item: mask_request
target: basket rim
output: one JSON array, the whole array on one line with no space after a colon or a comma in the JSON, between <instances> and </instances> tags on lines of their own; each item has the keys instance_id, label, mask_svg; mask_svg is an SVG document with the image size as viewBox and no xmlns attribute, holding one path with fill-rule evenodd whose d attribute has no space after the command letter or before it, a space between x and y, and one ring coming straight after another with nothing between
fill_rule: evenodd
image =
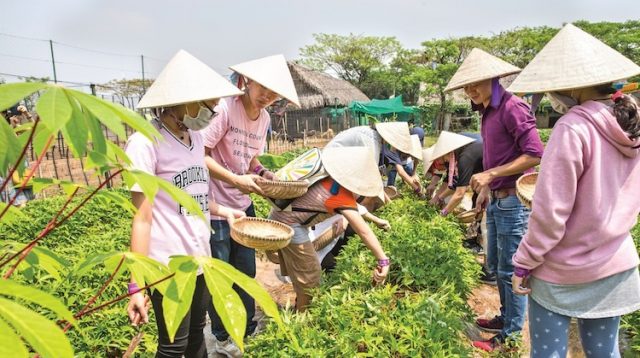
<instances>
[{"instance_id":1,"label":"basket rim","mask_svg":"<svg viewBox=\"0 0 640 358\"><path fill-rule=\"evenodd\" d=\"M270 180L262 179L264 180L260 180L256 183L260 186L265 185L265 186L280 187L307 187L309 186L309 182L305 180L288 181L284 180Z\"/></svg>"},{"instance_id":2,"label":"basket rim","mask_svg":"<svg viewBox=\"0 0 640 358\"><path fill-rule=\"evenodd\" d=\"M258 241L273 242L282 241L286 241L291 239L294 233L294 229L285 224L278 221L268 219L253 217L244 217L234 221L231 226L231 229L246 237L247 238ZM244 222L252 222L250 221L265 223L269 224L283 228L287 231L287 235L280 235L277 237L269 237L259 236L254 234L248 233L242 230L237 227L238 224Z\"/></svg>"},{"instance_id":3,"label":"basket rim","mask_svg":"<svg viewBox=\"0 0 640 358\"><path fill-rule=\"evenodd\" d=\"M535 190L535 186L537 182L538 172L534 172L532 173L528 173L523 175L517 180L516 185L516 194L524 199L529 202L533 201L533 197Z\"/></svg>"}]
</instances>

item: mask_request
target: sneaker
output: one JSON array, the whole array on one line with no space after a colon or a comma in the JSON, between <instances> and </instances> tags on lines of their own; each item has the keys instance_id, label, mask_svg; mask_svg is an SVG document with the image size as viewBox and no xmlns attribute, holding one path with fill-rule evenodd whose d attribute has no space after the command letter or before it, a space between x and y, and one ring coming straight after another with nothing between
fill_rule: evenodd
<instances>
[{"instance_id":1,"label":"sneaker","mask_svg":"<svg viewBox=\"0 0 640 358\"><path fill-rule=\"evenodd\" d=\"M227 338L226 340L222 341L217 340L214 336L214 351L219 354L229 358L239 358L243 356L242 352L239 348L233 341L231 338Z\"/></svg>"},{"instance_id":2,"label":"sneaker","mask_svg":"<svg viewBox=\"0 0 640 358\"><path fill-rule=\"evenodd\" d=\"M499 335L497 335L487 340L472 341L474 342L472 343L473 347L475 347L487 352L492 352L495 350L500 348L502 344L502 341Z\"/></svg>"},{"instance_id":3,"label":"sneaker","mask_svg":"<svg viewBox=\"0 0 640 358\"><path fill-rule=\"evenodd\" d=\"M488 332L492 332L497 333L501 332L504 326L504 323L501 317L497 316L491 319L484 319L480 318L476 320L476 325L481 329Z\"/></svg>"},{"instance_id":4,"label":"sneaker","mask_svg":"<svg viewBox=\"0 0 640 358\"><path fill-rule=\"evenodd\" d=\"M497 286L497 277L495 273L489 273L483 266L482 268L482 276L480 277L480 281L486 284Z\"/></svg>"}]
</instances>

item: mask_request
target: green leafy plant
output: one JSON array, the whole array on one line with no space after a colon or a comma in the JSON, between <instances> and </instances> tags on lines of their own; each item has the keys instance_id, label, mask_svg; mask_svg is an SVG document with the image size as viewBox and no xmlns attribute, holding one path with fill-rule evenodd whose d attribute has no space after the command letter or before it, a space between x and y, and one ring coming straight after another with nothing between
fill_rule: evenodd
<instances>
[{"instance_id":1,"label":"green leafy plant","mask_svg":"<svg viewBox=\"0 0 640 358\"><path fill-rule=\"evenodd\" d=\"M105 126L121 139L125 139L125 124L152 140L162 140L157 130L137 113L78 91L44 83L14 83L0 85L0 111L37 92L41 92L36 108L38 115L34 123L14 129L4 120L0 121L0 172L4 178L11 178L14 172L24 174L24 158L29 147L33 146L37 159L19 187L20 192L31 179L55 137L61 133L75 157L83 158L86 170L94 170L99 173L112 173L96 188L45 178L33 179L34 190L38 191L53 185L59 186L66 194L65 201L28 236L2 242L0 257L0 271L3 275L0 285L0 335L4 341L1 352L6 356L27 357L30 350L44 357L72 357L74 352L65 332L75 326L80 319L110 306L128 297L125 293L103 303L97 303L113 281L127 270L142 289L155 288L164 294L163 306L168 316L167 329L172 338L187 310L193 291L193 281L199 269L203 269L208 288L214 297L214 303L221 315L226 328L242 348L245 321L234 319L246 313L238 296L231 288L233 284L237 284L255 297L267 315L271 315L279 326L283 327L279 314L268 294L259 285L230 266L211 258L173 257L168 267L144 256L128 252L119 252L93 255L77 266L64 278L59 274L66 263L52 251L39 247L53 232L65 227L66 223L94 198L99 198L132 213L136 210L122 192L102 190L107 182L120 174L129 186L137 184L150 201L161 189L188 211L207 221L193 197L166 181L141 171L129 169L130 161L122 149L106 139L101 127ZM84 304L72 315L61 300L44 290L57 291L46 286L41 289L21 285L18 281L31 280L44 273L60 284L70 276L81 276L89 273L98 265L102 265L109 274L96 291L81 298ZM13 207L15 196L6 203L0 203L0 227L30 220L23 212ZM43 316L41 310L28 304L25 300L51 311L59 318L57 322ZM70 236L71 240L82 240L81 236ZM0 188L1 192L9 181L4 181Z\"/></svg>"},{"instance_id":2,"label":"green leafy plant","mask_svg":"<svg viewBox=\"0 0 640 358\"><path fill-rule=\"evenodd\" d=\"M475 263L473 255L461 248L462 232L456 222L439 217L436 211L409 197L395 200L386 206L380 215L391 220L391 231L375 231L392 262L387 285L371 288L372 257L360 239L351 238L337 259L337 265L334 271L324 277L321 286L314 291L312 304L304 314L283 313L283 320L297 338L300 347L294 347L287 336L279 332L275 324L268 325L266 331L249 342L246 355L260 357L354 356L383 357L470 357L470 346L464 334L465 325L471 322L471 313L466 301L479 273L479 266Z\"/></svg>"}]
</instances>

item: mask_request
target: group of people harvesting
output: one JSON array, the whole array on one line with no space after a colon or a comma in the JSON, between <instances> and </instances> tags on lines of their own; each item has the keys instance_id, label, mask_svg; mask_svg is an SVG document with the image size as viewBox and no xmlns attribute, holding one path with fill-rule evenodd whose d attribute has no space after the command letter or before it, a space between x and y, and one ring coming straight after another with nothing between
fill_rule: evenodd
<instances>
[{"instance_id":1,"label":"group of people harvesting","mask_svg":"<svg viewBox=\"0 0 640 358\"><path fill-rule=\"evenodd\" d=\"M481 116L481 134L443 132L433 147L423 149L423 137L404 122L385 122L351 128L337 134L320 153L323 175L315 178L305 194L288 202L286 209L274 205L269 218L293 227L293 240L277 253L281 268L290 278L296 294L296 309L303 312L312 301L309 289L319 286L324 254L319 255L312 242L315 229L328 226L337 237L347 228L359 236L373 256L371 276L375 284L384 283L393 257L389 257L367 221L388 230L389 222L371 213L387 200L382 175L401 177L417 195L416 200L429 200L445 217L455 210L467 192L474 192L474 208L486 218L486 273L496 275L501 311L494 317L478 318L477 326L496 335L489 339L471 342L474 347L487 351L499 349L522 331L528 313L532 357L563 357L567 353L569 320L577 318L583 349L588 357L619 357L618 332L621 316L640 309L639 259L630 232L640 212L640 116L636 99L619 91L624 80L640 75L640 66L575 26L567 24L523 70L477 48L471 51L450 81L445 91L463 90ZM266 108L281 99L299 107L300 103L287 63L281 54L230 66L232 83L183 50L171 59L137 106L149 109L162 140L153 141L136 132L129 139L126 150L134 168L172 182L201 202L210 224L187 212L167 194L160 191L152 203L136 185L131 188L133 202L137 209L132 226L131 250L167 264L172 255L211 256L225 261L252 278L256 273L255 251L231 239L230 223L239 218L256 215L250 193L263 194L259 182L278 178L260 163L270 121ZM190 309L172 342L166 334L160 291L138 292L131 296L127 311L133 324L148 322L149 301L153 307L158 328L158 357L207 357L203 331L208 313L217 353L232 357L243 355L225 330L212 304L203 276L198 276ZM535 108L544 94L561 114L545 149L536 129ZM523 174L539 170L531 210L516 196L516 182ZM247 337L256 330L254 299L236 287L247 312ZM432 182L424 189L415 165L420 160ZM503 77L515 78L506 89ZM138 291L133 280L128 289Z\"/></svg>"}]
</instances>

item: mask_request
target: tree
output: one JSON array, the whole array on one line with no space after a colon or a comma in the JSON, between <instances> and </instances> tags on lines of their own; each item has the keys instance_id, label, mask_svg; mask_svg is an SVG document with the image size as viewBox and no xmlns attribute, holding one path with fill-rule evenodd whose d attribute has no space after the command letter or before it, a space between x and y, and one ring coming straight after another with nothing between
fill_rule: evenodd
<instances>
[{"instance_id":1,"label":"tree","mask_svg":"<svg viewBox=\"0 0 640 358\"><path fill-rule=\"evenodd\" d=\"M525 27L501 32L485 41L487 51L492 54L520 68L524 68L549 41L560 30L544 26L531 28Z\"/></svg>"},{"instance_id":2,"label":"tree","mask_svg":"<svg viewBox=\"0 0 640 358\"><path fill-rule=\"evenodd\" d=\"M96 86L101 90L111 91L116 96L120 97L120 101L123 105L127 104L129 108L133 108L135 104L132 99L140 99L153 82L153 79L119 79L121 80L114 79L106 83L98 85Z\"/></svg>"},{"instance_id":3,"label":"tree","mask_svg":"<svg viewBox=\"0 0 640 358\"><path fill-rule=\"evenodd\" d=\"M437 130L443 128L444 116L452 105L452 101L444 91L450 79L471 50L476 47L482 48L486 46L488 39L477 37L464 37L457 39L437 39L423 42L422 61L428 65L423 75L425 88L422 94L427 97L432 98L436 97L440 105L436 118L435 129Z\"/></svg>"},{"instance_id":4,"label":"tree","mask_svg":"<svg viewBox=\"0 0 640 358\"><path fill-rule=\"evenodd\" d=\"M341 78L348 81L368 94L365 90L370 87L374 79L382 80L382 83L386 83L388 79L384 73L390 63L401 49L399 41L394 37L380 37L356 35L352 34L345 36L333 34L314 34L315 44L306 46L300 49L303 64L320 71L332 70ZM363 89L364 84L368 85Z\"/></svg>"}]
</instances>

